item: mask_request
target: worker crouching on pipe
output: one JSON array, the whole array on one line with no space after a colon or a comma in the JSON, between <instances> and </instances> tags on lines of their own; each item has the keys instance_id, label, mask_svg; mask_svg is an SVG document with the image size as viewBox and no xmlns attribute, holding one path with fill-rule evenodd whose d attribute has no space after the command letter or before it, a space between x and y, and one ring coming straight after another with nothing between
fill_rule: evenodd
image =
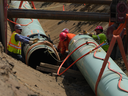
<instances>
[{"instance_id":1,"label":"worker crouching on pipe","mask_svg":"<svg viewBox=\"0 0 128 96\"><path fill-rule=\"evenodd\" d=\"M59 37L60 42L59 43L57 48L58 52L59 52L64 56L68 50L68 45L71 39L75 36L77 35L70 33L69 34L69 29L65 28L64 28L60 34Z\"/></svg>"},{"instance_id":2,"label":"worker crouching on pipe","mask_svg":"<svg viewBox=\"0 0 128 96\"><path fill-rule=\"evenodd\" d=\"M62 44L61 43L63 43L63 42L61 42L61 39L63 39L62 37L66 36L65 33L67 34L67 33L69 33L69 29L68 28L65 28L62 30L62 33L60 33L59 38L60 38L60 41L57 48L58 52L60 52L61 55L63 52L61 52L61 50L62 48L61 48ZM67 55L66 53L68 53L68 48L66 50L65 54L62 55ZM66 56L63 56L63 57L66 57ZM64 35L62 36L62 35ZM63 34L64 33L64 34ZM61 59L62 59L62 58Z\"/></svg>"},{"instance_id":3,"label":"worker crouching on pipe","mask_svg":"<svg viewBox=\"0 0 128 96\"><path fill-rule=\"evenodd\" d=\"M64 31L60 33L59 38L60 41L57 48L58 52L62 55L60 55L62 61L66 56L67 56L69 52L68 51L68 46L71 39L77 35L67 32L64 32ZM69 57L66 63L66 66L64 63L64 67L68 67L71 63L72 64L73 61L71 57ZM73 69L77 70L77 69L76 65L74 65L70 68Z\"/></svg>"},{"instance_id":4,"label":"worker crouching on pipe","mask_svg":"<svg viewBox=\"0 0 128 96\"><path fill-rule=\"evenodd\" d=\"M17 24L16 24L14 28L15 30L12 34L10 38L10 40L7 47L7 54L18 60L21 60L24 64L25 62L24 58L22 58L21 51L21 42L31 45L34 43L34 39L32 38L31 38L24 36L21 35L22 29L21 25ZM36 37L35 39L37 39Z\"/></svg>"}]
</instances>

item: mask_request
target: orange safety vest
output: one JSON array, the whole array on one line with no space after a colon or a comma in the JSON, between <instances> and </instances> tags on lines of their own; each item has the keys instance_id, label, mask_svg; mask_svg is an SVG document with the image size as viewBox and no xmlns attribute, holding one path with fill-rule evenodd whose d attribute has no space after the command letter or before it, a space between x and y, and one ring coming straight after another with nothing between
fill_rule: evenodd
<instances>
[{"instance_id":1,"label":"orange safety vest","mask_svg":"<svg viewBox=\"0 0 128 96\"><path fill-rule=\"evenodd\" d=\"M58 45L58 51L62 54L64 54L65 51L68 50L68 46L71 39L75 36L77 35L71 33L67 33L67 40L65 41L60 41Z\"/></svg>"},{"instance_id":2,"label":"orange safety vest","mask_svg":"<svg viewBox=\"0 0 128 96\"><path fill-rule=\"evenodd\" d=\"M14 31L12 34L9 42L7 48L8 51L16 54L20 54L21 56L21 42L20 41L16 41L15 38L16 33L17 34L19 34Z\"/></svg>"}]
</instances>

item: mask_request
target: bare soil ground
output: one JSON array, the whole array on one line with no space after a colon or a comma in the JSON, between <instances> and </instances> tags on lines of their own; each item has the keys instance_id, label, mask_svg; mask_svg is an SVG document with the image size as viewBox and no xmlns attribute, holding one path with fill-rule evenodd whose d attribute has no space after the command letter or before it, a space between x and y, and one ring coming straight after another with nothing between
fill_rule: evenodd
<instances>
[{"instance_id":1,"label":"bare soil ground","mask_svg":"<svg viewBox=\"0 0 128 96\"><path fill-rule=\"evenodd\" d=\"M31 68L20 61L18 61L4 53L2 44L0 44L0 92L0 96L95 96L94 92L91 89L87 83L86 80L80 80L79 78L75 78L75 79L71 77L70 78L62 77L57 77L57 82L55 76L51 76L51 74L43 73L40 72ZM40 19L40 22L42 27L48 36L48 33L56 46L57 44L58 46L59 38L59 34L63 28L69 28L70 32L75 34L82 33L84 29L85 30L91 33L95 33L94 32L95 27L99 25L103 26L105 32L108 26L108 22L98 22L84 21L56 20L48 20ZM37 9L52 10L57 10L62 11L63 9L63 4L65 7L65 11L74 11L93 12L104 12L108 13L109 11L109 6L105 5L99 5L79 4L53 3L35 2L35 5ZM121 68L126 72L126 68L124 67L124 63L121 58L117 60L119 61L116 61ZM8 40L9 40L11 33L11 31L9 25L8 26Z\"/></svg>"}]
</instances>

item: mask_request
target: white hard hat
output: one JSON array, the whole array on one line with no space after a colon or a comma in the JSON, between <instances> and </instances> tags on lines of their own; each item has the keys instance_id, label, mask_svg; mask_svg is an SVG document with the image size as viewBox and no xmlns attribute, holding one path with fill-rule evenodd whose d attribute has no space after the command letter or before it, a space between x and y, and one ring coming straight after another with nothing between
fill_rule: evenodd
<instances>
[{"instance_id":1,"label":"white hard hat","mask_svg":"<svg viewBox=\"0 0 128 96\"><path fill-rule=\"evenodd\" d=\"M15 27L15 29L22 29L21 25L20 24L16 24Z\"/></svg>"},{"instance_id":2,"label":"white hard hat","mask_svg":"<svg viewBox=\"0 0 128 96\"><path fill-rule=\"evenodd\" d=\"M64 28L62 31L62 32L69 33L69 29L68 28Z\"/></svg>"}]
</instances>

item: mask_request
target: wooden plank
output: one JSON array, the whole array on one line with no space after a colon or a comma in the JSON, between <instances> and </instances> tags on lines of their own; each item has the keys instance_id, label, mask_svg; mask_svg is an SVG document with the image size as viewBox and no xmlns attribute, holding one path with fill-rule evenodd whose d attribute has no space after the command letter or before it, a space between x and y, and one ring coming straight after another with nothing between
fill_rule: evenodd
<instances>
[{"instance_id":1,"label":"wooden plank","mask_svg":"<svg viewBox=\"0 0 128 96\"><path fill-rule=\"evenodd\" d=\"M41 71L53 73L57 73L57 71L59 67L59 66L45 63L41 63L40 66L39 65L36 69ZM69 76L77 78L84 79L84 78L80 71L72 70L73 69L69 69L63 74L61 75L68 76ZM66 69L67 68L62 67L60 71L60 73Z\"/></svg>"}]
</instances>

